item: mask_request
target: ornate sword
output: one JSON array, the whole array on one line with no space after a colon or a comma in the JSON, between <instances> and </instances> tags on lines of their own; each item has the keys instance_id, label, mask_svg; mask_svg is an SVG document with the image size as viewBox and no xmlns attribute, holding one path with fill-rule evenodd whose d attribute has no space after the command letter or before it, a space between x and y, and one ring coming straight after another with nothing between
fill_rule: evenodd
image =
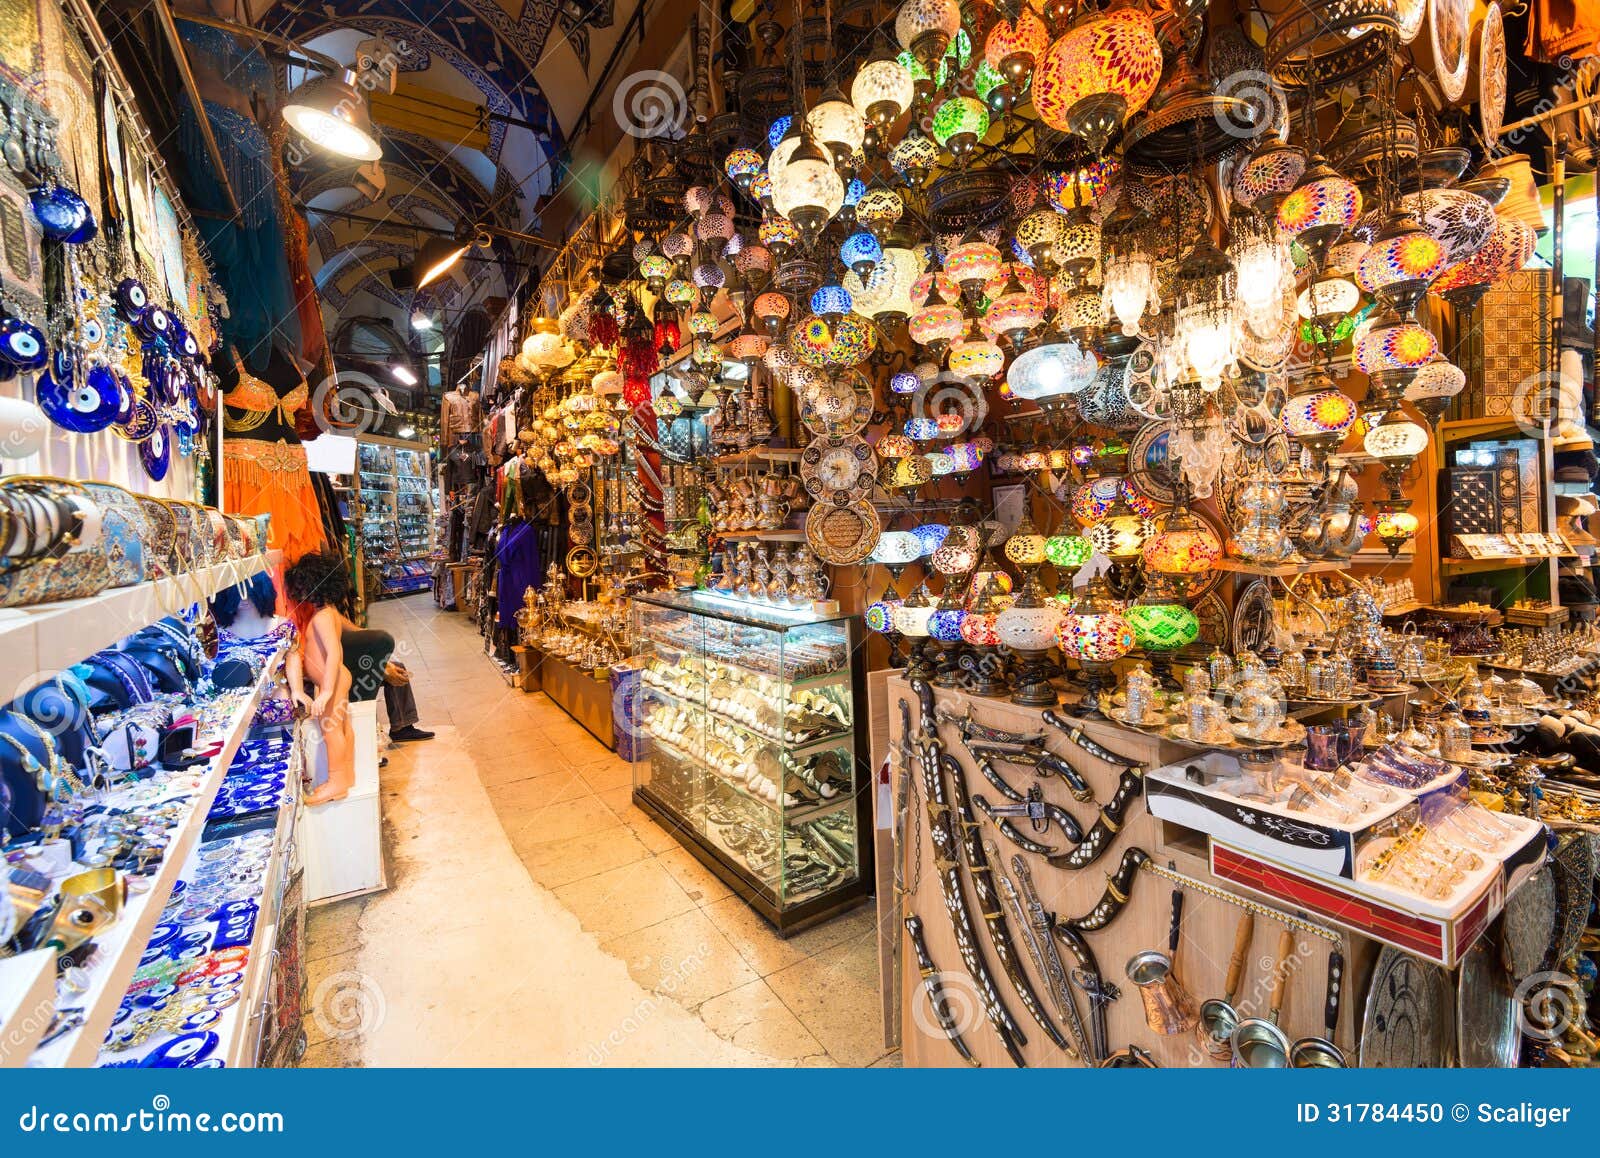
<instances>
[{"instance_id":1,"label":"ornate sword","mask_svg":"<svg viewBox=\"0 0 1600 1158\"><path fill-rule=\"evenodd\" d=\"M1043 745L1045 732L1029 733L1018 733L979 724L971 718L969 706L967 714L957 715L944 703L936 706L936 719L938 723L956 727L966 741L976 740L989 743L1013 743Z\"/></svg>"},{"instance_id":2,"label":"ornate sword","mask_svg":"<svg viewBox=\"0 0 1600 1158\"><path fill-rule=\"evenodd\" d=\"M1078 1055L1089 1064L1097 1066L1102 1059L1089 1040L1069 982L1068 975L1052 935L1053 917L1043 906L1026 860L1019 854L1014 854L1011 863L1016 876L1016 883L1003 876L999 879L1006 890L1026 934L1036 967L1047 982L1055 1006L1068 1027L1078 1048Z\"/></svg>"},{"instance_id":3,"label":"ornate sword","mask_svg":"<svg viewBox=\"0 0 1600 1158\"><path fill-rule=\"evenodd\" d=\"M911 914L905 918L904 925L910 937L920 973L922 986L935 1016L946 1036L961 1057L971 1066L978 1067L982 1064L972 1053L962 1036L948 1003L939 974L926 946L921 919Z\"/></svg>"},{"instance_id":4,"label":"ornate sword","mask_svg":"<svg viewBox=\"0 0 1600 1158\"><path fill-rule=\"evenodd\" d=\"M917 746L929 823L929 836L944 901L962 959L980 995L986 1015L1008 1055L1019 1068L1027 1065L1021 1049L1027 1038L1002 1001L988 965L981 951L960 881L961 852L957 842L953 811L947 799L940 768L943 745L937 734L933 709L933 690L927 682L918 680L911 684L921 703L921 732Z\"/></svg>"},{"instance_id":5,"label":"ornate sword","mask_svg":"<svg viewBox=\"0 0 1600 1158\"><path fill-rule=\"evenodd\" d=\"M1064 1050L1070 1049L1067 1039L1046 1012L1021 965L996 889L993 867L989 862L972 809L962 768L954 757L944 753L941 763L950 781L955 811L954 821L959 830L968 871L978 903L978 910L987 928L995 953L1025 1008L1055 1044Z\"/></svg>"},{"instance_id":6,"label":"ornate sword","mask_svg":"<svg viewBox=\"0 0 1600 1158\"><path fill-rule=\"evenodd\" d=\"M1120 990L1102 976L1096 958L1086 939L1075 930L1057 921L1052 925L1056 938L1067 947L1078 964L1072 973L1073 983L1084 992L1089 1003L1090 1025L1093 1041L1093 1053L1097 1065L1102 1065L1109 1054L1109 1042L1106 1011L1110 1004L1120 997Z\"/></svg>"}]
</instances>

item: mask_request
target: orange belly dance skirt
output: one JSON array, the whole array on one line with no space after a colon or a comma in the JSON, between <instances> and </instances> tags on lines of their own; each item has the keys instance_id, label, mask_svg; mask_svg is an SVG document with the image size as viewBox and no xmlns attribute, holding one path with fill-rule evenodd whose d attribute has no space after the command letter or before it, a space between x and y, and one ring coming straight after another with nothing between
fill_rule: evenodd
<instances>
[{"instance_id":1,"label":"orange belly dance skirt","mask_svg":"<svg viewBox=\"0 0 1600 1158\"><path fill-rule=\"evenodd\" d=\"M309 477L306 454L303 446L291 446L281 439L274 442L229 436L224 438L223 453L224 502L227 512L245 515L271 514L269 548L282 550L285 567L305 555L323 549L325 536L319 503Z\"/></svg>"}]
</instances>

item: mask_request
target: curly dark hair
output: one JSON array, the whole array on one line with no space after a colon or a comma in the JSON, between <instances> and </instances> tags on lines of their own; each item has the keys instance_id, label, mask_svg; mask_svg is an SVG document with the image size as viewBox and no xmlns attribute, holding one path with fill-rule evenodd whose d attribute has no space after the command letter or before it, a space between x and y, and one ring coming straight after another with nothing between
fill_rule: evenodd
<instances>
[{"instance_id":1,"label":"curly dark hair","mask_svg":"<svg viewBox=\"0 0 1600 1158\"><path fill-rule=\"evenodd\" d=\"M284 581L287 598L295 603L318 608L329 606L342 607L347 600L349 591L349 578L345 560L339 552L325 551L305 555L285 570Z\"/></svg>"}]
</instances>

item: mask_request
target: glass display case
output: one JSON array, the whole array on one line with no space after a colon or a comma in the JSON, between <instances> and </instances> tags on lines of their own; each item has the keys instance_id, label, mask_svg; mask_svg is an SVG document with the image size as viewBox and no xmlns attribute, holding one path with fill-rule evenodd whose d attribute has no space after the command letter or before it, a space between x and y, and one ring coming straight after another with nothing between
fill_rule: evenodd
<instances>
[{"instance_id":1,"label":"glass display case","mask_svg":"<svg viewBox=\"0 0 1600 1158\"><path fill-rule=\"evenodd\" d=\"M871 876L862 859L870 855L870 780L855 711L861 703L854 617L828 617L696 591L646 594L633 600L635 637L642 661L637 707L632 716L643 735L634 769L634 799L784 934L821 920L865 898Z\"/></svg>"}]
</instances>

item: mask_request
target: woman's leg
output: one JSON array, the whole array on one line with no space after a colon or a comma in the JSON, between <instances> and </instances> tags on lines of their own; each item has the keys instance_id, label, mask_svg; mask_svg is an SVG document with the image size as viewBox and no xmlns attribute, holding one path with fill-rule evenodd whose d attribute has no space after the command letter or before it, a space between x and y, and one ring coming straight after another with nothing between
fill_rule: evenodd
<instances>
[{"instance_id":1,"label":"woman's leg","mask_svg":"<svg viewBox=\"0 0 1600 1158\"><path fill-rule=\"evenodd\" d=\"M345 798L353 787L354 777L354 753L353 732L349 715L350 677L348 671L341 671L341 677L328 711L320 721L328 758L328 780L305 798L308 805L316 805Z\"/></svg>"}]
</instances>

